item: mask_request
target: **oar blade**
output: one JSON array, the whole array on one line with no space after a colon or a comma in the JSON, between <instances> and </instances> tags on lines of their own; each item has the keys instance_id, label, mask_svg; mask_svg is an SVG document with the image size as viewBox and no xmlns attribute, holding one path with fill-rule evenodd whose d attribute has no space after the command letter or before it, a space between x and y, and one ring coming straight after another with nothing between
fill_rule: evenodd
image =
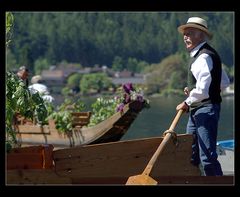
<instances>
[{"instance_id":1,"label":"oar blade","mask_svg":"<svg viewBox=\"0 0 240 197\"><path fill-rule=\"evenodd\" d=\"M158 182L149 176L148 175L140 174L142 175L138 175L129 177L126 183L126 185L157 185Z\"/></svg>"}]
</instances>

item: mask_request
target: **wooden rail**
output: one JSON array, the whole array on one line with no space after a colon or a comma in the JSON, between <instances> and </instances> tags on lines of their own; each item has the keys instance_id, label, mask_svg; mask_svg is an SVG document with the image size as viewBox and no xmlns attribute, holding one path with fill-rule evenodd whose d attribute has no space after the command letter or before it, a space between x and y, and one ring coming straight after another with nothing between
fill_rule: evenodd
<instances>
[{"instance_id":1,"label":"wooden rail","mask_svg":"<svg viewBox=\"0 0 240 197\"><path fill-rule=\"evenodd\" d=\"M37 124L37 122L35 118L34 120L28 119L18 114L16 114L14 124L15 124L15 128L17 132L17 133L21 133L42 134L50 134L51 132L51 130L55 130L56 129L55 122L53 119L49 119L47 125L43 125ZM92 113L90 112L72 112L72 121L73 129L78 129L89 124L90 118Z\"/></svg>"}]
</instances>

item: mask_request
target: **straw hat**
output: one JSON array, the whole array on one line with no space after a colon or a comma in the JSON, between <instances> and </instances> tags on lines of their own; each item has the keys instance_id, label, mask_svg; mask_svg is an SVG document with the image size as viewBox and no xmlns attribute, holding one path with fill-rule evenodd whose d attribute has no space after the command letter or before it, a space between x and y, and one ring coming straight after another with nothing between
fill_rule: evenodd
<instances>
[{"instance_id":1,"label":"straw hat","mask_svg":"<svg viewBox=\"0 0 240 197\"><path fill-rule=\"evenodd\" d=\"M199 29L200 30L204 32L208 35L208 36L210 40L213 36L212 33L209 32L206 20L203 19L199 17L190 17L187 22L187 23L178 27L178 31L183 34L183 33L185 29L190 27Z\"/></svg>"},{"instance_id":2,"label":"straw hat","mask_svg":"<svg viewBox=\"0 0 240 197\"><path fill-rule=\"evenodd\" d=\"M31 82L33 84L38 83L41 79L42 81L42 77L40 75L36 75L32 77Z\"/></svg>"}]
</instances>

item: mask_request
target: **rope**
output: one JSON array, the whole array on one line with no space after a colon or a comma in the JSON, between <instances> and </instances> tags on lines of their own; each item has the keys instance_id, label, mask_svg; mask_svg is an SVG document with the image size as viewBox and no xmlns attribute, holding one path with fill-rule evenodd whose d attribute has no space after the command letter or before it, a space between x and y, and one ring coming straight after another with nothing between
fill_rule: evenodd
<instances>
[{"instance_id":1,"label":"rope","mask_svg":"<svg viewBox=\"0 0 240 197\"><path fill-rule=\"evenodd\" d=\"M167 129L169 130L164 131L163 136L164 137L169 133L170 133L173 140L173 142L176 146L178 142L177 139L177 135L175 131L171 130Z\"/></svg>"}]
</instances>

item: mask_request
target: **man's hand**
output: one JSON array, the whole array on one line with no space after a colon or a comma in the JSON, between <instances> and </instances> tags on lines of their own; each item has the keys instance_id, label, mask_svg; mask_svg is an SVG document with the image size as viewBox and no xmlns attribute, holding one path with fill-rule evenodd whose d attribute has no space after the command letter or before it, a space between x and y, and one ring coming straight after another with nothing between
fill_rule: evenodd
<instances>
[{"instance_id":1,"label":"man's hand","mask_svg":"<svg viewBox=\"0 0 240 197\"><path fill-rule=\"evenodd\" d=\"M188 112L189 110L189 106L184 102L180 103L178 106L177 104L176 110L179 111L181 109L184 111Z\"/></svg>"},{"instance_id":2,"label":"man's hand","mask_svg":"<svg viewBox=\"0 0 240 197\"><path fill-rule=\"evenodd\" d=\"M184 94L188 96L189 96L189 91L188 87L185 87L184 90Z\"/></svg>"}]
</instances>

